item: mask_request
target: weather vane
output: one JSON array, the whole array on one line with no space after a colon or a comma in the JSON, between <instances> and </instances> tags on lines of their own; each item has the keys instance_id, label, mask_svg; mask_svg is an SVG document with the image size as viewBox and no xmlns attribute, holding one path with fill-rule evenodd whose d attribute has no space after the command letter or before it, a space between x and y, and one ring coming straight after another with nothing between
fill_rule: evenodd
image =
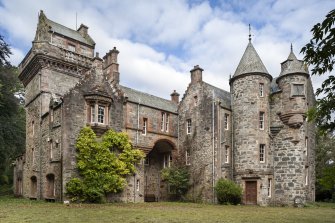
<instances>
[{"instance_id":1,"label":"weather vane","mask_svg":"<svg viewBox=\"0 0 335 223\"><path fill-rule=\"evenodd\" d=\"M251 27L249 23L249 42L251 42Z\"/></svg>"}]
</instances>

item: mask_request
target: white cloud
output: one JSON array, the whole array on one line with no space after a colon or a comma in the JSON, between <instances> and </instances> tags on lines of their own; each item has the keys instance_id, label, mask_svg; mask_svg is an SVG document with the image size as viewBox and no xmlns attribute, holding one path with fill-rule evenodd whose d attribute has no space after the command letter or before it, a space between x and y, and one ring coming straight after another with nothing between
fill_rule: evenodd
<instances>
[{"instance_id":1,"label":"white cloud","mask_svg":"<svg viewBox=\"0 0 335 223\"><path fill-rule=\"evenodd\" d=\"M322 21L327 12L333 7L333 0L301 0L293 1L289 0L243 1L207 1L165 0L131 1L133 0L115 1L106 0L96 1L65 0L36 2L32 0L3 0L0 5L0 30L5 30L12 46L13 55L11 59L13 64L18 64L30 48L36 29L38 10L43 9L47 17L70 28L76 28L76 11L78 16L78 24L83 23L89 26L89 32L97 44L96 49L102 55L115 46L120 50L119 59L122 83L128 86L167 98L174 88L182 95L190 80L189 70L198 64L205 70L203 75L204 81L229 91L229 74L233 74L248 42L248 23L252 25L253 43L269 72L275 77L279 74L281 62L287 58L291 41L293 43L295 52L299 59L303 57L299 53L300 49L311 37L310 30L316 22ZM321 78L313 77L315 89L319 86Z\"/></svg>"}]
</instances>

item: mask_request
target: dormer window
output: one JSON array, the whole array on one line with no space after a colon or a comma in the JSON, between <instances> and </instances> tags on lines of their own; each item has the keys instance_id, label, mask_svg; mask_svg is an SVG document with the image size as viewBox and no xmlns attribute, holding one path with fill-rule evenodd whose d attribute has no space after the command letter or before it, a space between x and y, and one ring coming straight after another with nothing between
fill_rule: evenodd
<instances>
[{"instance_id":1,"label":"dormer window","mask_svg":"<svg viewBox=\"0 0 335 223\"><path fill-rule=\"evenodd\" d=\"M105 114L108 114L108 106L99 102L91 102L89 108L89 116L88 114L89 120L87 120L91 123L105 124L106 125L108 124L107 115Z\"/></svg>"}]
</instances>

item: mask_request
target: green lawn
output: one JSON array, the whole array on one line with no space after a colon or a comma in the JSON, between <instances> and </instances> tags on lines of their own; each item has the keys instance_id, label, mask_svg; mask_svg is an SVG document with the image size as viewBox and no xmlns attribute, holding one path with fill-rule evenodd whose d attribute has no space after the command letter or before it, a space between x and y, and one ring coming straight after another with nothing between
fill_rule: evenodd
<instances>
[{"instance_id":1,"label":"green lawn","mask_svg":"<svg viewBox=\"0 0 335 223\"><path fill-rule=\"evenodd\" d=\"M16 199L8 197L0 197L0 222L3 223L11 222L15 223L26 222L106 222L136 223L147 222L155 222L159 223L168 222L190 222L194 223L217 222L290 222L301 222L305 223L312 222L335 222L335 204L325 204L317 203L304 208L272 207L244 206L226 206L190 203L176 203L172 202L154 203L128 204L70 204L69 206L59 203L48 203L41 201L33 201L22 199Z\"/></svg>"}]
</instances>

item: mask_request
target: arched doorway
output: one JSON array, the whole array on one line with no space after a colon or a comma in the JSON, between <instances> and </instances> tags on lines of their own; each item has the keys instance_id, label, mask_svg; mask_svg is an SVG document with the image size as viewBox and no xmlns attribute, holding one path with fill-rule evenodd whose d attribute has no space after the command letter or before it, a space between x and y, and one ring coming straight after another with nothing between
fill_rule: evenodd
<instances>
[{"instance_id":1,"label":"arched doorway","mask_svg":"<svg viewBox=\"0 0 335 223\"><path fill-rule=\"evenodd\" d=\"M152 150L146 156L144 172L145 176L144 189L145 197L145 201L149 202L156 201L162 201L168 199L168 186L165 182L161 180L161 171L163 168L167 168L171 166L173 161L173 153L174 145L170 141L166 140L158 140L155 144Z\"/></svg>"},{"instance_id":2,"label":"arched doorway","mask_svg":"<svg viewBox=\"0 0 335 223\"><path fill-rule=\"evenodd\" d=\"M32 176L30 179L31 183L30 194L30 198L33 199L37 199L37 180L36 176Z\"/></svg>"}]
</instances>

